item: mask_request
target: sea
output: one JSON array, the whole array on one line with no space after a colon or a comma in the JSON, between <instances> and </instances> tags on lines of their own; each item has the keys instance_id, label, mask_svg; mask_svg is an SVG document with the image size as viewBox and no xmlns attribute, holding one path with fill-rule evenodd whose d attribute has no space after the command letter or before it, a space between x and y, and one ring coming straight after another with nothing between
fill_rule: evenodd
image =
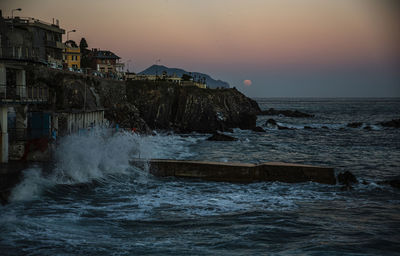
<instances>
[{"instance_id":1,"label":"sea","mask_svg":"<svg viewBox=\"0 0 400 256\"><path fill-rule=\"evenodd\" d=\"M260 107L301 111L315 115L311 118L295 118L280 116L258 116L257 124L265 129L265 133L236 129L226 134L236 137L239 141L225 142L206 141L210 134L179 134L157 131L155 135L143 136L126 132L120 132L110 135L109 130L95 129L88 133L75 134L60 139L54 154L54 163L49 166L34 165L24 171L23 181L13 189L9 204L0 206L0 255L235 255L400 255L400 190L381 183L383 180L400 179L400 129L383 127L378 123L400 118L400 98L257 98ZM130 166L129 161L135 158L149 159L153 158L255 163L274 161L334 167L336 172L351 171L360 182L348 190L339 185L327 185L310 182L291 184L276 182L263 182L244 184L173 178L157 178L149 174L148 170ZM272 117L279 125L294 129L281 130L264 124ZM346 126L353 122L362 122L361 126L354 128ZM304 129L305 125L316 129Z\"/></svg>"}]
</instances>

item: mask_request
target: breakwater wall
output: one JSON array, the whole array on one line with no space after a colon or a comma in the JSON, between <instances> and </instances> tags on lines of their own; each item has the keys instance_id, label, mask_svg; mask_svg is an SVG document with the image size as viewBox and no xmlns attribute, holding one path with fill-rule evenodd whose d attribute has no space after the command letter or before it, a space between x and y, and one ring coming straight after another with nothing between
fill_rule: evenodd
<instances>
[{"instance_id":1,"label":"breakwater wall","mask_svg":"<svg viewBox=\"0 0 400 256\"><path fill-rule=\"evenodd\" d=\"M310 182L309 181L325 184L336 185L336 180L333 168L307 165L274 162L270 162L258 164L232 163L194 161L174 160L153 159L148 161L137 159L131 161L131 164L143 168L144 165L149 165L149 172L154 175L160 177L166 177L171 176L183 178L196 178L213 181L246 183L267 181L271 182L276 181L290 183Z\"/></svg>"}]
</instances>

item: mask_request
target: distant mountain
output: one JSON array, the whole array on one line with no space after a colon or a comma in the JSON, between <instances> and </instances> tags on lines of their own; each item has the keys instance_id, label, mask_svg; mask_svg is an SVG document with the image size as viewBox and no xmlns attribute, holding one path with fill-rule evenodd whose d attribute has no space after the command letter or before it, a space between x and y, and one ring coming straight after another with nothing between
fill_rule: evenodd
<instances>
[{"instance_id":1,"label":"distant mountain","mask_svg":"<svg viewBox=\"0 0 400 256\"><path fill-rule=\"evenodd\" d=\"M209 75L197 72L189 72L182 69L176 68L169 68L165 66L161 65L153 65L138 74L151 75L155 75L156 73L160 75L161 75L163 71L166 71L168 75L174 75L174 74L180 77L184 74L190 75L194 77L195 79L205 77L207 86L210 88L228 88L230 87L228 83L220 80L216 80L210 77Z\"/></svg>"}]
</instances>

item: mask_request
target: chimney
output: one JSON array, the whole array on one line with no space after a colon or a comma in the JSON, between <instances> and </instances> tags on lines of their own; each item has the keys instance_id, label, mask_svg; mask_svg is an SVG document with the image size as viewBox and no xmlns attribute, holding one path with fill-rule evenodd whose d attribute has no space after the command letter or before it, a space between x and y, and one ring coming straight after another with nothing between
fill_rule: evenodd
<instances>
[{"instance_id":1,"label":"chimney","mask_svg":"<svg viewBox=\"0 0 400 256\"><path fill-rule=\"evenodd\" d=\"M60 20L56 19L56 25L59 26L59 21Z\"/></svg>"},{"instance_id":2,"label":"chimney","mask_svg":"<svg viewBox=\"0 0 400 256\"><path fill-rule=\"evenodd\" d=\"M54 17L52 20L52 24L54 25Z\"/></svg>"}]
</instances>

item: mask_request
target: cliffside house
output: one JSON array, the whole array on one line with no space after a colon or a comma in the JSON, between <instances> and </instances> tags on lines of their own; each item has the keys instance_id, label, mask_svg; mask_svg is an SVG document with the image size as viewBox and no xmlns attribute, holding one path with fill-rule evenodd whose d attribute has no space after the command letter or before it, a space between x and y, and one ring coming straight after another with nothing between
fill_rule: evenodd
<instances>
[{"instance_id":1,"label":"cliffside house","mask_svg":"<svg viewBox=\"0 0 400 256\"><path fill-rule=\"evenodd\" d=\"M121 58L112 52L107 50L92 49L88 56L91 61L91 68L101 73L105 76L111 78L122 78L124 64L119 62L120 59Z\"/></svg>"},{"instance_id":2,"label":"cliffside house","mask_svg":"<svg viewBox=\"0 0 400 256\"><path fill-rule=\"evenodd\" d=\"M207 85L206 84L201 82L187 81L182 81L180 85L183 86L195 86L203 89L207 88Z\"/></svg>"},{"instance_id":3,"label":"cliffside house","mask_svg":"<svg viewBox=\"0 0 400 256\"><path fill-rule=\"evenodd\" d=\"M64 65L66 68L76 70L81 68L81 52L79 47L73 40L69 40L64 43L63 55L63 59Z\"/></svg>"},{"instance_id":4,"label":"cliffside house","mask_svg":"<svg viewBox=\"0 0 400 256\"><path fill-rule=\"evenodd\" d=\"M144 74L126 73L125 76L126 80L147 81L166 81L183 86L194 86L205 89L207 86L205 82L205 80L201 81L197 81L197 82L193 81L193 78L185 78L179 77L175 74L171 75L168 75L165 71L161 74L163 75Z\"/></svg>"},{"instance_id":5,"label":"cliffside house","mask_svg":"<svg viewBox=\"0 0 400 256\"><path fill-rule=\"evenodd\" d=\"M138 74L131 72L133 73L126 73L125 76L126 80L146 81L155 81L157 80L157 76L155 75L150 75Z\"/></svg>"}]
</instances>

